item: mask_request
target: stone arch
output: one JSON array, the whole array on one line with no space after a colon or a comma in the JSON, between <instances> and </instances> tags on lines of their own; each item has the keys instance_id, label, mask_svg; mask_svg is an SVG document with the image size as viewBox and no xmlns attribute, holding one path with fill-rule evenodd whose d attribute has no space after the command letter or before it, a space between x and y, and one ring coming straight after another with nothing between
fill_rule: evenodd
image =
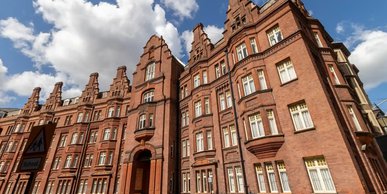
<instances>
[{"instance_id":1,"label":"stone arch","mask_svg":"<svg viewBox=\"0 0 387 194\"><path fill-rule=\"evenodd\" d=\"M133 163L135 158L135 156L136 154L146 150L150 151L151 155L151 158L149 159L153 160L156 159L156 150L154 146L150 144L146 144L148 143L144 144L140 144L132 149L132 151L129 156L129 163Z\"/></svg>"}]
</instances>

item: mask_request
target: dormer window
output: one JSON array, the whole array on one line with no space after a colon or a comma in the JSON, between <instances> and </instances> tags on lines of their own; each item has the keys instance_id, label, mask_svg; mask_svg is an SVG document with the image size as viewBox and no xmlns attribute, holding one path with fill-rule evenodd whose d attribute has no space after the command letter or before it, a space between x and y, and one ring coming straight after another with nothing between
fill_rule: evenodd
<instances>
[{"instance_id":1,"label":"dormer window","mask_svg":"<svg viewBox=\"0 0 387 194\"><path fill-rule=\"evenodd\" d=\"M154 63L150 63L146 68L146 74L145 81L147 81L154 78L155 72L155 63L153 62Z\"/></svg>"},{"instance_id":2,"label":"dormer window","mask_svg":"<svg viewBox=\"0 0 387 194\"><path fill-rule=\"evenodd\" d=\"M152 89L150 90L145 92L143 96L143 101L144 103L151 102L154 100L154 89Z\"/></svg>"}]
</instances>

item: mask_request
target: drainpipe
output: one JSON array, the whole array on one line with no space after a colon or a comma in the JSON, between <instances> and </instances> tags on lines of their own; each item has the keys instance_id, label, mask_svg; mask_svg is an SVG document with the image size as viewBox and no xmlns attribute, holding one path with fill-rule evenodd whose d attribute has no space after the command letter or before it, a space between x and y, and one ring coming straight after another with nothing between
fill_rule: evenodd
<instances>
[{"instance_id":1,"label":"drainpipe","mask_svg":"<svg viewBox=\"0 0 387 194\"><path fill-rule=\"evenodd\" d=\"M241 161L241 166L243 174L244 187L244 193L248 194L248 187L246 174L243 155L242 152L240 131L239 130L238 117L236 108L235 97L232 85L231 71L230 70L228 55L228 50L226 49L225 48L226 62L228 70L228 75L230 90L231 95L232 99L234 116L234 120L237 134L238 144L239 153Z\"/></svg>"}]
</instances>

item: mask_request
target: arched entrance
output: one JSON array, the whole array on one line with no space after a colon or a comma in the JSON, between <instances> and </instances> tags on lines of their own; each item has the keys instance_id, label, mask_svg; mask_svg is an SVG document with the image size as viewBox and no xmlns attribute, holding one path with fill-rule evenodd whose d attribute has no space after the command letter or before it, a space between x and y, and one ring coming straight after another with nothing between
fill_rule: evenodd
<instances>
[{"instance_id":1,"label":"arched entrance","mask_svg":"<svg viewBox=\"0 0 387 194\"><path fill-rule=\"evenodd\" d=\"M135 154L133 162L131 184L130 190L130 194L148 194L149 192L150 172L150 164L152 155L150 151L149 150L145 150L139 152Z\"/></svg>"}]
</instances>

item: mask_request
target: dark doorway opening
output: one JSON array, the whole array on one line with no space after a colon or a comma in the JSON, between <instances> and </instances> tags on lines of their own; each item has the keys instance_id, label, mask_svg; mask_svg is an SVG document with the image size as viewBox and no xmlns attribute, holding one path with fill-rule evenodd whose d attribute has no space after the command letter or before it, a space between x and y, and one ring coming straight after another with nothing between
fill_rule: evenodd
<instances>
[{"instance_id":1,"label":"dark doorway opening","mask_svg":"<svg viewBox=\"0 0 387 194\"><path fill-rule=\"evenodd\" d=\"M150 163L152 155L150 151L149 150L145 150L137 153L134 157L132 171L131 186L131 190L130 194L148 194L149 192L150 172Z\"/></svg>"}]
</instances>

